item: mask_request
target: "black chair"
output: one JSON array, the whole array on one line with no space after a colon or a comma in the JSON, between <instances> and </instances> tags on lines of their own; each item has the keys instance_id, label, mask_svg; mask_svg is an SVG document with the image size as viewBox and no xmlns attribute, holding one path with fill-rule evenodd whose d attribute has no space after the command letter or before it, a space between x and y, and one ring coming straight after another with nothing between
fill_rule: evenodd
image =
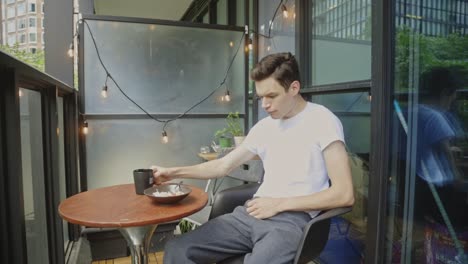
<instances>
[{"instance_id":1,"label":"black chair","mask_svg":"<svg viewBox=\"0 0 468 264\"><path fill-rule=\"evenodd\" d=\"M343 207L322 211L318 216L314 218L305 226L303 235L300 243L293 264L303 263L307 263L318 257L327 243L330 227L331 218L337 216L350 212L353 207ZM260 185L259 183L251 183L226 189L217 193L215 197L209 217L211 219L224 214L232 212L236 206L244 204L246 200L250 199L256 191ZM244 255L239 255L224 260L218 263L221 264L232 264L243 263Z\"/></svg>"}]
</instances>

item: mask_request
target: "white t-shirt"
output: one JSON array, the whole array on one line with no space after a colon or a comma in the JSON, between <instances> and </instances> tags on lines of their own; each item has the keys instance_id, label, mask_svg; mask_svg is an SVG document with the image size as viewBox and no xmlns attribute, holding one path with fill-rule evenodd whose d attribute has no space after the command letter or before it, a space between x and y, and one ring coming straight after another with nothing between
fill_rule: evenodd
<instances>
[{"instance_id":1,"label":"white t-shirt","mask_svg":"<svg viewBox=\"0 0 468 264\"><path fill-rule=\"evenodd\" d=\"M308 102L305 108L299 113L288 119L274 119L267 117L258 122L250 131L242 145L251 152L258 155L262 160L265 172L263 182L255 195L257 197L289 197L307 195L329 188L329 179L322 151L331 143L338 140L344 142L343 130L340 120L329 110L323 106ZM308 213L313 217L317 215L319 211L312 211Z\"/></svg>"}]
</instances>

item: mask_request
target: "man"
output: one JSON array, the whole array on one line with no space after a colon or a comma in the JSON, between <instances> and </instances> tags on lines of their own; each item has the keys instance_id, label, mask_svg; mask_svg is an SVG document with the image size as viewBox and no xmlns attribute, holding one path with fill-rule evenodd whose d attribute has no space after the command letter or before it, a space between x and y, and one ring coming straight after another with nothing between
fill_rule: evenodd
<instances>
[{"instance_id":1,"label":"man","mask_svg":"<svg viewBox=\"0 0 468 264\"><path fill-rule=\"evenodd\" d=\"M255 82L257 95L262 101L262 106L270 116L256 123L242 144L223 158L192 166L168 168L152 166L156 184L178 178L210 179L227 175L231 170L257 155L262 159L265 171L264 180L254 197L243 206L237 207L232 213L215 218L200 227L169 242L165 250L164 263L173 264L184 263L213 263L237 254L247 253L243 263L290 263L293 259L302 234L303 227L322 210L345 206L352 206L354 199L351 175L340 121L329 110L322 106L306 102L299 93L300 87L298 63L290 53L281 53L265 56L251 72L251 77Z\"/></svg>"}]
</instances>

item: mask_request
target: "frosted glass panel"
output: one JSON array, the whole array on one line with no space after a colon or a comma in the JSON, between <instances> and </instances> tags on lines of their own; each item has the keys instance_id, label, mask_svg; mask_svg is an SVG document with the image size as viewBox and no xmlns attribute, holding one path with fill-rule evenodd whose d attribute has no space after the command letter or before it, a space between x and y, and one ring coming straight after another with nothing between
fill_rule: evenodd
<instances>
[{"instance_id":1,"label":"frosted glass panel","mask_svg":"<svg viewBox=\"0 0 468 264\"><path fill-rule=\"evenodd\" d=\"M363 41L352 41L336 39L322 39L314 38L312 45L312 85L319 85L346 82L361 80L366 80L371 78L371 42Z\"/></svg>"},{"instance_id":2,"label":"frosted glass panel","mask_svg":"<svg viewBox=\"0 0 468 264\"><path fill-rule=\"evenodd\" d=\"M180 119L171 123L166 129L169 137L169 143L161 144L161 137L162 125L150 120L88 120L89 126L89 131L86 137L88 189L92 189L115 184L131 183L133 180L132 171L137 168L147 168L152 165L171 166L193 165L203 161L198 155L201 146L210 146L215 131L225 126L225 118L219 119ZM185 183L193 184L203 187L206 182L199 180L184 180Z\"/></svg>"},{"instance_id":3,"label":"frosted glass panel","mask_svg":"<svg viewBox=\"0 0 468 264\"><path fill-rule=\"evenodd\" d=\"M223 79L239 42L244 32L163 25L87 20L96 41L101 58L110 73L115 79L125 93L150 113L182 113L205 97L217 88ZM140 110L122 95L112 81L108 81L108 98L102 98L100 94L106 79L106 74L99 61L87 27L85 25L84 48L84 60L85 110L86 114L101 114L105 113L120 114L143 114ZM232 101L227 105L218 99L225 93L226 87L222 87L211 97L191 111L191 113L227 113L231 111L237 111L244 112L244 86L245 82L244 69L245 63L242 46L235 59L226 83L232 95ZM229 46L230 42L234 43L233 47Z\"/></svg>"},{"instance_id":4,"label":"frosted glass panel","mask_svg":"<svg viewBox=\"0 0 468 264\"><path fill-rule=\"evenodd\" d=\"M21 88L22 92L20 99L21 131L22 176L23 186L23 194L24 204L27 251L27 257L31 263L49 263L48 246L46 210L43 158L42 131L41 102L41 93L34 91Z\"/></svg>"}]
</instances>

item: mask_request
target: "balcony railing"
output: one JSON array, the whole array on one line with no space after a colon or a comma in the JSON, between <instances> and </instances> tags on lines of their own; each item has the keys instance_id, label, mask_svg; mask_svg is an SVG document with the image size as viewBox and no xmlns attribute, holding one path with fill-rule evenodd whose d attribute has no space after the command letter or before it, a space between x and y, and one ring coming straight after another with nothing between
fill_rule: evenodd
<instances>
[{"instance_id":1,"label":"balcony railing","mask_svg":"<svg viewBox=\"0 0 468 264\"><path fill-rule=\"evenodd\" d=\"M78 230L76 226L70 226L62 221L57 212L57 208L60 201L78 191L77 172L77 92L66 84L0 51L0 78L2 85L0 92L0 230L2 236L1 256L4 263L65 263L64 257L68 242L78 238Z\"/></svg>"}]
</instances>

